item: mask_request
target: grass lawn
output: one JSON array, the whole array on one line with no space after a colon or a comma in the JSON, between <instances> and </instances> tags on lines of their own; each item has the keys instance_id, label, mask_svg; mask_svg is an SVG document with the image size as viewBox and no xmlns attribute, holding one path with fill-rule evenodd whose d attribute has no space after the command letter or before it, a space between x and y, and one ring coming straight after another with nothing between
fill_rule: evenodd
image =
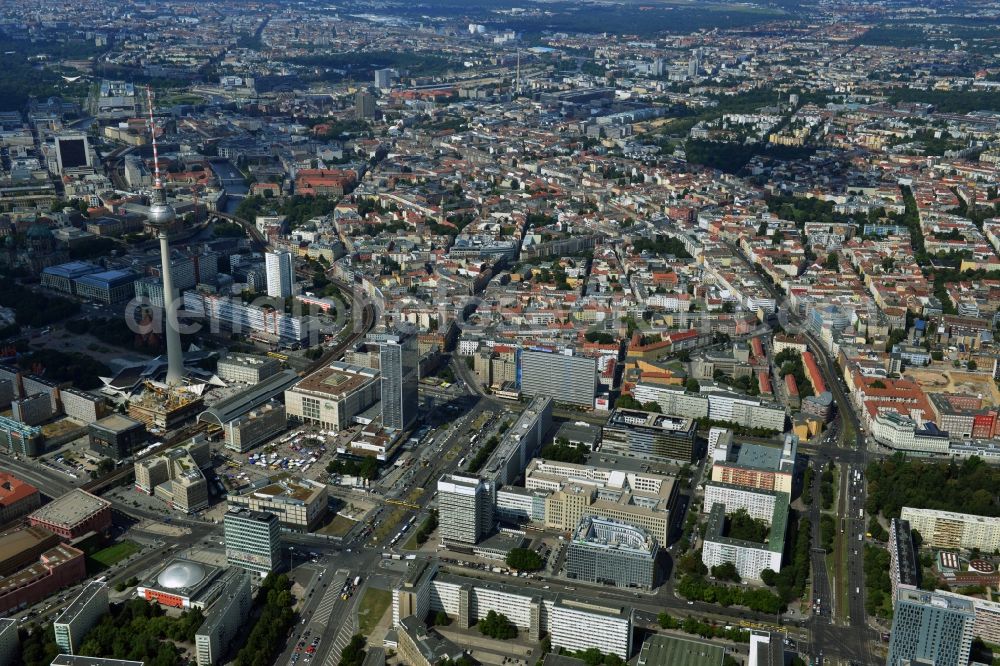
<instances>
[{"instance_id":1,"label":"grass lawn","mask_svg":"<svg viewBox=\"0 0 1000 666\"><path fill-rule=\"evenodd\" d=\"M403 550L408 550L415 551L419 550L420 546L417 542L416 535L416 531L413 533L402 547Z\"/></svg>"},{"instance_id":2,"label":"grass lawn","mask_svg":"<svg viewBox=\"0 0 1000 666\"><path fill-rule=\"evenodd\" d=\"M338 514L324 526L318 530L319 533L331 536L345 536L357 522Z\"/></svg>"},{"instance_id":3,"label":"grass lawn","mask_svg":"<svg viewBox=\"0 0 1000 666\"><path fill-rule=\"evenodd\" d=\"M132 540L125 540L91 554L88 559L92 565L96 567L96 570L102 570L107 568L141 550L140 546Z\"/></svg>"},{"instance_id":4,"label":"grass lawn","mask_svg":"<svg viewBox=\"0 0 1000 666\"><path fill-rule=\"evenodd\" d=\"M359 633L364 636L369 636L390 606L392 601L392 595L390 591L367 587L358 608Z\"/></svg>"},{"instance_id":5,"label":"grass lawn","mask_svg":"<svg viewBox=\"0 0 1000 666\"><path fill-rule=\"evenodd\" d=\"M388 515L383 518L380 525L376 528L372 536L372 540L377 543L386 538L389 534L395 530L403 516L409 510L404 507L399 506L395 506Z\"/></svg>"}]
</instances>

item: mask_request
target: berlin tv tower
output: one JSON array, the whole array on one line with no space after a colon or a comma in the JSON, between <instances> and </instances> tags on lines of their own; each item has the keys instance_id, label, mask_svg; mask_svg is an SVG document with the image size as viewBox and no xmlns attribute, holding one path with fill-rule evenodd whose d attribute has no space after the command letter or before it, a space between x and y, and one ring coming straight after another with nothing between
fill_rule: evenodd
<instances>
[{"instance_id":1,"label":"berlin tv tower","mask_svg":"<svg viewBox=\"0 0 1000 666\"><path fill-rule=\"evenodd\" d=\"M182 386L184 377L183 358L177 312L179 302L173 284L168 235L171 227L176 218L176 213L173 207L167 203L158 160L156 127L153 116L152 92L147 85L147 98L149 110L149 120L153 151L155 176L148 216L148 222L157 229L161 256L161 267L163 287L163 319L167 348L167 368L166 383L170 386Z\"/></svg>"}]
</instances>

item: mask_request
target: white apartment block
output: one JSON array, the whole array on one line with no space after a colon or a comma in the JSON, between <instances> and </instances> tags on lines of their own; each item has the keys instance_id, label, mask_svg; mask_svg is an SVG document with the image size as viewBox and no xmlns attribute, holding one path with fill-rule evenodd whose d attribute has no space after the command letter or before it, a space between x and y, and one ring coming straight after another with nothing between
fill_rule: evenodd
<instances>
[{"instance_id":1,"label":"white apartment block","mask_svg":"<svg viewBox=\"0 0 1000 666\"><path fill-rule=\"evenodd\" d=\"M1000 548L1000 517L987 517L938 510L903 507L901 513L901 519L909 521L911 530L919 532L925 544L935 548L956 549L970 549L977 548L982 551L991 553Z\"/></svg>"},{"instance_id":2,"label":"white apartment block","mask_svg":"<svg viewBox=\"0 0 1000 666\"><path fill-rule=\"evenodd\" d=\"M64 654L76 654L85 635L100 619L109 609L109 599L107 585L102 582L93 581L84 586L80 593L60 615L53 623L56 643Z\"/></svg>"},{"instance_id":3,"label":"white apartment block","mask_svg":"<svg viewBox=\"0 0 1000 666\"><path fill-rule=\"evenodd\" d=\"M660 406L663 414L695 419L706 418L709 414L709 401L706 396L685 392L682 388L640 383L635 386L631 395L637 400L644 403L654 401Z\"/></svg>"},{"instance_id":4,"label":"white apartment block","mask_svg":"<svg viewBox=\"0 0 1000 666\"><path fill-rule=\"evenodd\" d=\"M770 405L762 401L726 391L712 391L708 393L709 411L708 417L713 420L732 423L751 428L764 428L782 432L785 426L785 410L775 405Z\"/></svg>"},{"instance_id":5,"label":"white apartment block","mask_svg":"<svg viewBox=\"0 0 1000 666\"><path fill-rule=\"evenodd\" d=\"M761 572L765 569L770 569L776 572L781 570L782 553L769 550L765 543L758 547L753 547L720 541L705 539L702 549L702 561L709 569L727 562L732 562L743 580L759 580Z\"/></svg>"},{"instance_id":6,"label":"white apartment block","mask_svg":"<svg viewBox=\"0 0 1000 666\"><path fill-rule=\"evenodd\" d=\"M396 627L402 619L411 615L422 617L431 611L443 611L461 626L472 626L491 611L503 614L532 640L538 640L547 633L551 636L552 647L575 651L593 648L628 659L632 641L632 609L576 599L568 599L550 592L516 585L487 583L473 578L438 573L436 564L420 558L412 562L407 577L393 592L393 622Z\"/></svg>"},{"instance_id":7,"label":"white apartment block","mask_svg":"<svg viewBox=\"0 0 1000 666\"><path fill-rule=\"evenodd\" d=\"M547 600L542 603L553 648L557 650L563 648L571 652L587 650L592 647L597 647L604 653L613 653L624 659L628 659L632 638L632 625L630 612L620 607L609 607L594 603L571 600L561 600L557 602L551 602Z\"/></svg>"},{"instance_id":8,"label":"white apartment block","mask_svg":"<svg viewBox=\"0 0 1000 666\"><path fill-rule=\"evenodd\" d=\"M218 601L210 609L208 617L196 633L195 640L196 662L198 666L214 666L222 660L229 645L247 620L252 606L252 597L250 576L245 572L231 571L224 584L224 588Z\"/></svg>"},{"instance_id":9,"label":"white apartment block","mask_svg":"<svg viewBox=\"0 0 1000 666\"><path fill-rule=\"evenodd\" d=\"M778 495L773 492L762 492L756 489L741 487L722 483L710 482L705 484L705 494L703 507L706 514L710 512L714 504L719 503L724 505L726 514L733 513L740 509L745 509L751 518L771 522Z\"/></svg>"}]
</instances>

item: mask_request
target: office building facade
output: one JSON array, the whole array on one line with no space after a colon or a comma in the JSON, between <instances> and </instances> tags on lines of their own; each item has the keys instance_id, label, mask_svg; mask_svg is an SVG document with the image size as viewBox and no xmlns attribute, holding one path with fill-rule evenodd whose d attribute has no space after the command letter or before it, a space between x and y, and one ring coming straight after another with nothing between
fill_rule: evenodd
<instances>
[{"instance_id":1,"label":"office building facade","mask_svg":"<svg viewBox=\"0 0 1000 666\"><path fill-rule=\"evenodd\" d=\"M280 567L280 550L281 544L279 519L272 513L255 511L240 507L232 507L226 513L223 520L227 563L264 576Z\"/></svg>"},{"instance_id":2,"label":"office building facade","mask_svg":"<svg viewBox=\"0 0 1000 666\"><path fill-rule=\"evenodd\" d=\"M887 666L909 666L913 664L932 664L936 666L966 666L969 662L975 616L973 603L971 599L900 587L897 592Z\"/></svg>"},{"instance_id":3,"label":"office building facade","mask_svg":"<svg viewBox=\"0 0 1000 666\"><path fill-rule=\"evenodd\" d=\"M230 354L218 361L216 371L219 377L225 381L252 384L256 384L279 372L281 368L281 364L277 359L268 357L248 354Z\"/></svg>"},{"instance_id":4,"label":"office building facade","mask_svg":"<svg viewBox=\"0 0 1000 666\"><path fill-rule=\"evenodd\" d=\"M349 426L355 417L379 401L381 393L380 371L347 363L335 362L312 373L284 392L286 414L291 420L318 425L322 428L339 431Z\"/></svg>"},{"instance_id":5,"label":"office building facade","mask_svg":"<svg viewBox=\"0 0 1000 666\"><path fill-rule=\"evenodd\" d=\"M99 454L117 460L121 460L131 455L147 441L148 435L145 425L141 422L120 414L113 414L88 425L89 448Z\"/></svg>"},{"instance_id":6,"label":"office building facade","mask_svg":"<svg viewBox=\"0 0 1000 666\"><path fill-rule=\"evenodd\" d=\"M268 440L285 430L287 426L285 407L276 401L271 401L235 419L224 424L223 429L226 448L235 451L243 453Z\"/></svg>"},{"instance_id":7,"label":"office building facade","mask_svg":"<svg viewBox=\"0 0 1000 666\"><path fill-rule=\"evenodd\" d=\"M673 477L646 472L624 472L610 468L557 462L535 459L530 462L525 473L525 489L535 491L546 491L544 525L549 528L574 531L585 516L594 516L623 522L640 527L650 532L659 543L666 543L672 511L678 494L678 485Z\"/></svg>"},{"instance_id":8,"label":"office building facade","mask_svg":"<svg viewBox=\"0 0 1000 666\"><path fill-rule=\"evenodd\" d=\"M673 417L655 413L629 409L614 409L603 429L603 440L602 449L623 455L662 462L692 462L696 454L696 430L694 420L687 418Z\"/></svg>"},{"instance_id":9,"label":"office building facade","mask_svg":"<svg viewBox=\"0 0 1000 666\"><path fill-rule=\"evenodd\" d=\"M85 585L80 593L56 619L53 624L56 643L64 654L75 654L87 632L92 628L109 609L109 601L107 585L103 582L92 581Z\"/></svg>"},{"instance_id":10,"label":"office building facade","mask_svg":"<svg viewBox=\"0 0 1000 666\"><path fill-rule=\"evenodd\" d=\"M374 96L369 92L365 90L359 90L355 96L355 114L356 118L362 120L374 117L376 113L376 102Z\"/></svg>"},{"instance_id":11,"label":"office building facade","mask_svg":"<svg viewBox=\"0 0 1000 666\"><path fill-rule=\"evenodd\" d=\"M522 393L527 396L549 396L558 402L593 408L597 384L596 359L553 352L534 350L523 350L520 356L520 383Z\"/></svg>"},{"instance_id":12,"label":"office building facade","mask_svg":"<svg viewBox=\"0 0 1000 666\"><path fill-rule=\"evenodd\" d=\"M417 336L410 333L399 332L390 334L376 333L367 335L367 341L378 343L381 375L381 408L383 427L394 430L404 430L416 421L418 414L418 361Z\"/></svg>"},{"instance_id":13,"label":"office building facade","mask_svg":"<svg viewBox=\"0 0 1000 666\"><path fill-rule=\"evenodd\" d=\"M309 479L289 476L281 478L265 478L252 484L241 495L229 495L228 505L244 507L254 511L269 512L277 516L283 529L293 531L312 531L318 527L328 513L328 490L325 484Z\"/></svg>"},{"instance_id":14,"label":"office building facade","mask_svg":"<svg viewBox=\"0 0 1000 666\"><path fill-rule=\"evenodd\" d=\"M658 544L648 531L619 521L587 516L581 522L567 548L565 564L567 578L595 583L610 584L619 587L635 587L650 589L654 586Z\"/></svg>"},{"instance_id":15,"label":"office building facade","mask_svg":"<svg viewBox=\"0 0 1000 666\"><path fill-rule=\"evenodd\" d=\"M438 500L438 515L439 533L442 541L447 543L475 545L492 531L494 520L495 488L492 482L473 476L445 475L437 482Z\"/></svg>"}]
</instances>

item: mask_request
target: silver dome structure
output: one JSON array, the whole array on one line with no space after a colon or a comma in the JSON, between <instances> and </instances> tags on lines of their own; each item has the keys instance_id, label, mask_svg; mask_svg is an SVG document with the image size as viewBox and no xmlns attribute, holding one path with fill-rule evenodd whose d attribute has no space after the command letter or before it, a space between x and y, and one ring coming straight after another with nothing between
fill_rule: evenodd
<instances>
[{"instance_id":1,"label":"silver dome structure","mask_svg":"<svg viewBox=\"0 0 1000 666\"><path fill-rule=\"evenodd\" d=\"M157 576L157 583L161 588L177 590L194 587L204 580L206 573L205 569L200 564L190 561L181 561L170 564Z\"/></svg>"},{"instance_id":2,"label":"silver dome structure","mask_svg":"<svg viewBox=\"0 0 1000 666\"><path fill-rule=\"evenodd\" d=\"M176 217L175 209L166 202L156 200L162 198L163 191L161 186L153 192L153 201L149 209L147 216L149 223L157 227L164 227L168 226L175 221Z\"/></svg>"}]
</instances>

